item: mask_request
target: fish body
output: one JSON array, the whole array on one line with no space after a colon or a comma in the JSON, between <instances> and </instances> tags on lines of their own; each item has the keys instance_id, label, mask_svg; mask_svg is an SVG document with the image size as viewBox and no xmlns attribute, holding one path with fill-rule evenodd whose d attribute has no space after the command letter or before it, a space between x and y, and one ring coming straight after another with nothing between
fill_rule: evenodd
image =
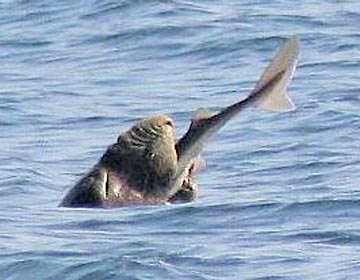
<instances>
[{"instance_id":1,"label":"fish body","mask_svg":"<svg viewBox=\"0 0 360 280\"><path fill-rule=\"evenodd\" d=\"M176 173L173 177L171 183L171 195L180 189L181 174L183 174L189 161L200 153L204 144L211 136L217 132L231 119L244 109L251 107L256 107L270 111L279 112L286 112L296 109L293 103L286 93L287 87L292 78L296 68L299 51L299 39L295 37L285 42L261 76L255 87L248 97L225 108L217 114L213 115L207 114L203 112L193 120L189 129L177 144L177 148L179 156Z\"/></svg>"}]
</instances>

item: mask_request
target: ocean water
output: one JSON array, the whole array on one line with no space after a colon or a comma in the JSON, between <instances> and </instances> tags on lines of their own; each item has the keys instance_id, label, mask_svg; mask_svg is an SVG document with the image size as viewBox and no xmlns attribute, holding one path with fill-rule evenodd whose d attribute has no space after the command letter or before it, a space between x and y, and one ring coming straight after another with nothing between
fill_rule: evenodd
<instances>
[{"instance_id":1,"label":"ocean water","mask_svg":"<svg viewBox=\"0 0 360 280\"><path fill-rule=\"evenodd\" d=\"M0 279L199 279L272 279L360 279L360 28L360 3L354 0L205 1L165 0L15 1L0 2L0 160ZM76 181L96 163L108 145L140 118L161 113L174 117L178 138L185 132L192 114L200 107L215 111L245 97L278 47L293 34L302 39L298 70L288 90L298 109L292 113L274 114L252 109L240 114L209 142L203 154L208 166L196 177L201 189L199 200L190 204L131 207L112 209L69 209L58 207L59 202Z\"/></svg>"}]
</instances>

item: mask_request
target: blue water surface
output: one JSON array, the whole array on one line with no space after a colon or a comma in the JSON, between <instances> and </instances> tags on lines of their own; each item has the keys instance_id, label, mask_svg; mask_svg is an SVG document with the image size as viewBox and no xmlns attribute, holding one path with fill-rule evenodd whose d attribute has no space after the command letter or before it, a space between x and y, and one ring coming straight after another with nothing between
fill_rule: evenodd
<instances>
[{"instance_id":1,"label":"blue water surface","mask_svg":"<svg viewBox=\"0 0 360 280\"><path fill-rule=\"evenodd\" d=\"M166 0L14 1L0 2L0 146L0 279L196 279L262 279L360 279L360 33L360 1L351 0L207 1ZM289 91L298 108L295 112L281 114L268 113L254 109L243 112L210 141L204 152L208 167L196 177L202 191L198 200L191 204L131 207L112 209L69 209L58 207L58 203L79 178L91 168L117 136L142 117L163 113L175 118L178 138L185 132L192 114L200 107L215 111L245 97L278 47L292 35L298 35L302 44L298 69Z\"/></svg>"}]
</instances>

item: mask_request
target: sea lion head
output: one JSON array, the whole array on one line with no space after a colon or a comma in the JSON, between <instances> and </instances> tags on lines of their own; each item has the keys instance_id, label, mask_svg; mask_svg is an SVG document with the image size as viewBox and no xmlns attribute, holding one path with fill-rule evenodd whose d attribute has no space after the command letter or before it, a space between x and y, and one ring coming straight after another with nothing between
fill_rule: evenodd
<instances>
[{"instance_id":1,"label":"sea lion head","mask_svg":"<svg viewBox=\"0 0 360 280\"><path fill-rule=\"evenodd\" d=\"M140 121L130 129L118 137L118 144L123 148L133 150L140 150L149 149L149 147L153 146L154 142L161 140L169 143L174 141L174 125L172 120L170 117L163 115L155 116L143 119Z\"/></svg>"},{"instance_id":2,"label":"sea lion head","mask_svg":"<svg viewBox=\"0 0 360 280\"><path fill-rule=\"evenodd\" d=\"M146 147L144 151L144 156L148 164L148 168L153 171L155 176L159 175L159 179L161 180L172 176L175 171L177 162L177 156L175 148L174 127L173 120L169 117L164 115L160 115L145 119L139 122L137 128L141 128L136 131L146 132L147 136L147 140L151 140L146 143Z\"/></svg>"},{"instance_id":3,"label":"sea lion head","mask_svg":"<svg viewBox=\"0 0 360 280\"><path fill-rule=\"evenodd\" d=\"M126 162L126 172L129 176L130 180L139 180L138 185L143 185L148 187L146 192L150 195L166 195L166 189L171 178L176 171L177 165L177 154L175 149L174 126L172 119L164 114L143 119L126 132L119 136L118 141L118 145Z\"/></svg>"},{"instance_id":4,"label":"sea lion head","mask_svg":"<svg viewBox=\"0 0 360 280\"><path fill-rule=\"evenodd\" d=\"M170 117L163 115L157 115L159 116L155 116L144 119L137 124L137 126L141 128L152 136L156 135L156 136L164 138L174 138L174 125L173 121Z\"/></svg>"}]
</instances>

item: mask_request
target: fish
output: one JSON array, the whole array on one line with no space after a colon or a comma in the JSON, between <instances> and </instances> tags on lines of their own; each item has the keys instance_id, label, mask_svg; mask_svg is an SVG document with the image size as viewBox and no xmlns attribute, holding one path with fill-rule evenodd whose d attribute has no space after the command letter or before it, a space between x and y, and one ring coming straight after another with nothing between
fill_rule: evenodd
<instances>
[{"instance_id":1,"label":"fish","mask_svg":"<svg viewBox=\"0 0 360 280\"><path fill-rule=\"evenodd\" d=\"M181 177L192 158L199 154L207 140L216 133L230 120L243 110L250 107L254 107L273 112L287 112L295 110L295 106L287 93L287 88L294 75L298 60L300 44L299 37L294 37L287 40L278 51L270 63L265 69L254 88L246 98L229 106L222 110L217 114L212 115L205 111L201 111L192 121L189 129L176 145L179 156L177 166L177 170L170 183L171 187L169 195L176 193L179 189Z\"/></svg>"},{"instance_id":2,"label":"fish","mask_svg":"<svg viewBox=\"0 0 360 280\"><path fill-rule=\"evenodd\" d=\"M194 174L200 170L204 165L201 152L208 140L240 112L247 108L254 107L275 112L286 112L294 110L295 106L287 94L287 88L294 74L298 59L300 42L296 36L287 40L278 51L271 62L262 74L254 88L246 98L227 107L215 115L205 110L200 110L192 119L188 130L179 140L175 141L174 125L173 120L165 115L152 116L141 120L128 130L120 135L115 143L110 145L99 161L67 194L59 206L72 207L99 207L110 208L130 205L157 204L187 202L195 200L198 195L198 186L193 180Z\"/></svg>"}]
</instances>

